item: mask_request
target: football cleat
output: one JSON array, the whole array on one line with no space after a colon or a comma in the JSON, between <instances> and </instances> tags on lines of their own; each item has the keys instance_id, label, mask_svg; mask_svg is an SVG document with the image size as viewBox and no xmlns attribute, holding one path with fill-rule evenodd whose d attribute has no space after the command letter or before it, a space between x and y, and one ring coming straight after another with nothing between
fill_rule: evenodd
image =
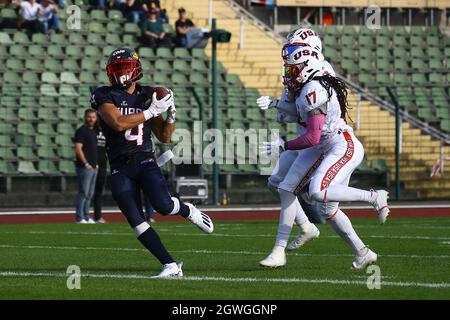
<instances>
[{"instance_id":1,"label":"football cleat","mask_svg":"<svg viewBox=\"0 0 450 320\"><path fill-rule=\"evenodd\" d=\"M84 219L77 221L76 224L88 224L88 221Z\"/></svg>"},{"instance_id":2,"label":"football cleat","mask_svg":"<svg viewBox=\"0 0 450 320\"><path fill-rule=\"evenodd\" d=\"M287 250L294 250L299 248L305 244L307 242L315 239L319 237L320 233L319 229L313 224L311 224L307 232L302 232L300 229L298 236L287 246Z\"/></svg>"},{"instance_id":3,"label":"football cleat","mask_svg":"<svg viewBox=\"0 0 450 320\"><path fill-rule=\"evenodd\" d=\"M284 248L280 246L275 246L270 254L263 260L259 262L260 266L269 268L273 268L282 267L286 265L286 256Z\"/></svg>"},{"instance_id":4,"label":"football cleat","mask_svg":"<svg viewBox=\"0 0 450 320\"><path fill-rule=\"evenodd\" d=\"M363 269L370 264L376 263L377 259L377 254L370 250L370 249L366 247L361 250L361 251L365 252L363 254L357 255L355 261L353 261L352 265L352 269L354 270L358 270Z\"/></svg>"},{"instance_id":5,"label":"football cleat","mask_svg":"<svg viewBox=\"0 0 450 320\"><path fill-rule=\"evenodd\" d=\"M158 279L177 278L181 278L183 277L183 273L182 269L183 261L178 264L176 262L172 262L174 263L165 264L162 271L159 275L151 277L151 278Z\"/></svg>"},{"instance_id":6,"label":"football cleat","mask_svg":"<svg viewBox=\"0 0 450 320\"><path fill-rule=\"evenodd\" d=\"M188 217L189 220L199 228L206 233L210 234L213 232L214 228L213 223L209 216L202 212L193 205L188 203L185 205L188 205L190 209L190 214Z\"/></svg>"},{"instance_id":7,"label":"football cleat","mask_svg":"<svg viewBox=\"0 0 450 320\"><path fill-rule=\"evenodd\" d=\"M389 198L389 194L387 191L383 190L377 190L375 191L371 190L372 192L376 192L377 196L372 204L377 212L378 216L378 219L381 225L385 223L390 211L389 207L387 203L387 199Z\"/></svg>"}]
</instances>

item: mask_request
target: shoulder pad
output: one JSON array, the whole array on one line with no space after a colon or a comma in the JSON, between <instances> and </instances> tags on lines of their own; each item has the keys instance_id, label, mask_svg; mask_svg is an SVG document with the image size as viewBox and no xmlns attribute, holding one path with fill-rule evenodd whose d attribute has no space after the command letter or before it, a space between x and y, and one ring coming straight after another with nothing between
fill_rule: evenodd
<instances>
[{"instance_id":1,"label":"shoulder pad","mask_svg":"<svg viewBox=\"0 0 450 320\"><path fill-rule=\"evenodd\" d=\"M98 110L98 107L104 103L113 102L113 100L111 96L112 87L108 86L103 86L96 89L95 89L91 96L91 105L93 109Z\"/></svg>"},{"instance_id":2,"label":"shoulder pad","mask_svg":"<svg viewBox=\"0 0 450 320\"><path fill-rule=\"evenodd\" d=\"M297 97L296 102L297 108L305 110L308 112L318 108L322 108L329 101L328 94L325 88L317 81L311 81L306 84L302 89L300 95Z\"/></svg>"}]
</instances>

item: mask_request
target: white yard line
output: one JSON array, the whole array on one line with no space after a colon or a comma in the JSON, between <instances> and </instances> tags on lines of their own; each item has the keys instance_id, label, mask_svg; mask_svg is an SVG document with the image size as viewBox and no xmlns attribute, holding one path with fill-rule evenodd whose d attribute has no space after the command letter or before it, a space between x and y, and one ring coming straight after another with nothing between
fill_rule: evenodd
<instances>
[{"instance_id":1,"label":"white yard line","mask_svg":"<svg viewBox=\"0 0 450 320\"><path fill-rule=\"evenodd\" d=\"M250 282L271 283L295 283L318 284L329 284L352 285L358 285L367 286L367 281L351 280L327 279L286 278L243 278L195 276L186 276L181 279L172 279L170 280L183 281L208 281L229 282L246 283ZM450 288L450 283L434 283L412 282L406 282L382 281L380 286L405 287L415 287L438 288ZM67 278L68 275L64 273L36 272L25 272L3 271L0 272L0 276L5 277L50 277ZM122 279L152 279L151 276L136 274L100 274L82 273L82 277L97 278Z\"/></svg>"},{"instance_id":2,"label":"white yard line","mask_svg":"<svg viewBox=\"0 0 450 320\"><path fill-rule=\"evenodd\" d=\"M65 246L53 246L31 245L16 245L0 244L0 248L40 249L76 250L80 250L117 251L140 252L146 252L146 249L134 248L106 247L87 247ZM264 255L268 252L256 251L242 251L220 250L199 250L192 249L188 250L171 250L171 252L193 254L219 254L242 255ZM393 254L379 254L379 257L395 258L428 259L450 259L450 255L415 255ZM288 256L311 257L345 257L343 256L353 257L353 254L309 254L290 252L289 251Z\"/></svg>"}]
</instances>

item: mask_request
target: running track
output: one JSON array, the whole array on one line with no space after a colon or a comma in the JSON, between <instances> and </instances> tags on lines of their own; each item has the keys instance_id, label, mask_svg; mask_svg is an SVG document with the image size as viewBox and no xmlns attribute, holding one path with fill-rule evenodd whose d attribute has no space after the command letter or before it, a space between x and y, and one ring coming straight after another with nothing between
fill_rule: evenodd
<instances>
[{"instance_id":1,"label":"running track","mask_svg":"<svg viewBox=\"0 0 450 320\"><path fill-rule=\"evenodd\" d=\"M51 223L73 223L75 218L74 209L59 209L44 211L29 209L14 210L13 209L0 212L0 224ZM250 208L228 207L218 207L214 208L204 208L203 210L210 215L213 220L218 221L244 221L267 220L277 220L279 215L279 208L273 207L269 208L259 207ZM450 217L450 204L448 205L427 206L423 205L402 205L392 206L390 218L401 217ZM351 217L374 217L375 213L372 208L360 207L343 207L343 210ZM109 222L127 222L122 214L116 209L104 210L104 218ZM157 214L156 219L159 221L180 221L184 219L178 216L165 217Z\"/></svg>"}]
</instances>

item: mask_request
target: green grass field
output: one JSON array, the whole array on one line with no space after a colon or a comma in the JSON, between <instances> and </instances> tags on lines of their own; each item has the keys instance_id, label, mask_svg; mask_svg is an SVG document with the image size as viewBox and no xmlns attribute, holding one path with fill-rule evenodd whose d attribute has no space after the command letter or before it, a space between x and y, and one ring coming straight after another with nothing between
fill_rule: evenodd
<instances>
[{"instance_id":1,"label":"green grass field","mask_svg":"<svg viewBox=\"0 0 450 320\"><path fill-rule=\"evenodd\" d=\"M379 256L377 264L380 268L382 278L381 289L369 290L366 285L368 274L364 271L351 271L350 267L353 257L345 243L337 237L329 225L320 225L321 238L288 255L288 265L281 269L264 269L258 266L258 261L265 257L272 247L277 226L275 221L229 222L217 222L214 235L204 235L194 226L189 223L156 223L154 227L176 259L184 261L185 278L181 280L156 280L149 277L160 272L161 268L157 261L143 249L126 224L86 225L64 224L28 225L0 225L0 299L7 299L450 299L450 218L399 218L389 220L386 226L378 226L376 219L353 219L355 228L364 240ZM66 270L69 265L79 265L82 273L81 290L68 290L66 286Z\"/></svg>"}]
</instances>

